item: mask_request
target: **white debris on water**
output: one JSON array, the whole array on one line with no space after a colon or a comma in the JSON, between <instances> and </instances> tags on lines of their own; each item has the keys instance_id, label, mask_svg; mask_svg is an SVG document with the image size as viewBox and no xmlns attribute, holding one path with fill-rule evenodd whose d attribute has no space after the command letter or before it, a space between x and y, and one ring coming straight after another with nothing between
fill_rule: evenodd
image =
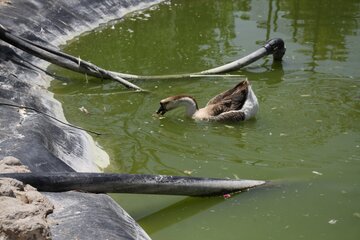
<instances>
[{"instance_id":1,"label":"white debris on water","mask_svg":"<svg viewBox=\"0 0 360 240\"><path fill-rule=\"evenodd\" d=\"M89 111L83 106L82 105L79 109L80 111L86 114L89 114Z\"/></svg>"},{"instance_id":2,"label":"white debris on water","mask_svg":"<svg viewBox=\"0 0 360 240\"><path fill-rule=\"evenodd\" d=\"M320 176L323 175L323 174L317 171L312 171L312 173Z\"/></svg>"},{"instance_id":3,"label":"white debris on water","mask_svg":"<svg viewBox=\"0 0 360 240\"><path fill-rule=\"evenodd\" d=\"M183 172L188 175L191 175L193 172L194 171L188 170L184 170Z\"/></svg>"},{"instance_id":4,"label":"white debris on water","mask_svg":"<svg viewBox=\"0 0 360 240\"><path fill-rule=\"evenodd\" d=\"M331 219L331 221L330 219L328 223L331 224L336 224L338 220L334 219Z\"/></svg>"}]
</instances>

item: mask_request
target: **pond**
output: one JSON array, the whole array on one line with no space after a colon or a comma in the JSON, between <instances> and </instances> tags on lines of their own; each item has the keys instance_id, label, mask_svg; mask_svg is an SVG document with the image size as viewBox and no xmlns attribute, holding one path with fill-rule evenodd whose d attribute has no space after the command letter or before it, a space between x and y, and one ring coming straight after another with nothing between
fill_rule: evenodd
<instances>
[{"instance_id":1,"label":"pond","mask_svg":"<svg viewBox=\"0 0 360 240\"><path fill-rule=\"evenodd\" d=\"M63 47L64 51L113 71L143 75L156 75L195 72L218 66L237 59L258 49L270 38L279 37L285 41L287 50L282 62L274 62L270 56L234 73L243 76L168 80L136 80L135 83L150 93L135 93L112 81L92 78L79 74L75 74L53 66L48 68L63 78L52 82L51 90L62 104L68 122L106 134L94 138L111 156L111 164L104 172L151 174L270 180L274 186L255 189L227 198L198 198L167 196L112 194L113 198L134 217L153 239L360 239L360 233L360 4L358 0L339 1L287 0L235 0L231 1L201 0L171 0L142 11L129 14L121 20L115 21L76 38ZM194 96L201 107L213 96L233 86L244 78L249 79L260 104L260 110L255 120L236 124L197 122L186 118L180 109L169 113L162 119L153 116L161 99L171 95L186 94Z\"/></svg>"}]
</instances>

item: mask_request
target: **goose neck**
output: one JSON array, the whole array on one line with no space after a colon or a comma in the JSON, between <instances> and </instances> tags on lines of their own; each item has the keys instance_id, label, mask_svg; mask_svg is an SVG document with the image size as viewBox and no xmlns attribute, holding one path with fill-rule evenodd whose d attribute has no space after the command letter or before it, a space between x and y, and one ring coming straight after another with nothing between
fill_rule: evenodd
<instances>
[{"instance_id":1,"label":"goose neck","mask_svg":"<svg viewBox=\"0 0 360 240\"><path fill-rule=\"evenodd\" d=\"M192 117L198 109L198 106L196 100L191 97L183 97L179 102L181 105L185 106L186 115L189 117Z\"/></svg>"}]
</instances>

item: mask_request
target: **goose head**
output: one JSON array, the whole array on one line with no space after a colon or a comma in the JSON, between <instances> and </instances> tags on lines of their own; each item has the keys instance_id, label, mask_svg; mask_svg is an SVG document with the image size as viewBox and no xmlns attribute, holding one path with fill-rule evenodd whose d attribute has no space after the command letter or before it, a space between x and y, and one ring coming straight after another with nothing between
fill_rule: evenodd
<instances>
[{"instance_id":1,"label":"goose head","mask_svg":"<svg viewBox=\"0 0 360 240\"><path fill-rule=\"evenodd\" d=\"M186 115L190 117L194 115L194 113L198 110L198 106L196 101L193 97L185 95L178 95L176 96L172 96L161 100L160 102L160 106L156 113L159 115L163 115L167 112L171 110L175 109L179 107L185 107L186 113Z\"/></svg>"}]
</instances>

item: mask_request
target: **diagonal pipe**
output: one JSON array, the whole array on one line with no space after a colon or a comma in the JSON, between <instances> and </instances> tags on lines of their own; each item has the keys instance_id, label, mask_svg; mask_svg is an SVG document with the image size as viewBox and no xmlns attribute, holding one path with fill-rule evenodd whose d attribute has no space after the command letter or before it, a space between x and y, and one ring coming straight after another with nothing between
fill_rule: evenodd
<instances>
[{"instance_id":1,"label":"diagonal pipe","mask_svg":"<svg viewBox=\"0 0 360 240\"><path fill-rule=\"evenodd\" d=\"M89 173L71 173L65 172L63 173L12 173L0 174L0 178L13 178L36 187L39 191L50 192L60 192L74 190L96 193L126 193L149 194L179 195L194 196L214 196L237 192L263 185L267 182L256 180L238 180L211 178L191 177L160 175L132 174Z\"/></svg>"},{"instance_id":2,"label":"diagonal pipe","mask_svg":"<svg viewBox=\"0 0 360 240\"><path fill-rule=\"evenodd\" d=\"M273 55L273 61L281 61L286 51L286 47L284 41L280 38L274 38L267 41L264 46L250 54L227 64L221 66L206 70L198 72L181 74L146 76L113 72L114 74L125 79L139 79L143 80L158 79L169 79L192 78L202 76L204 77L227 73L239 70L244 67L264 57L269 55Z\"/></svg>"},{"instance_id":3,"label":"diagonal pipe","mask_svg":"<svg viewBox=\"0 0 360 240\"><path fill-rule=\"evenodd\" d=\"M224 65L214 68L198 72L192 73L166 75L152 76L146 76L122 73L106 70L88 62L46 46L38 44L24 38L15 35L1 25L0 26L0 39L26 52L52 63L76 72L87 74L94 77L114 80L122 84L128 88L131 88L136 90L143 91L143 89L126 80L140 79L144 80L157 79L169 79L190 78L202 76L207 76L216 74L227 73L238 70L260 59L261 58L272 54L275 61L281 61L284 54L285 54L286 48L283 40L279 38L276 38L268 40L263 47L244 57Z\"/></svg>"},{"instance_id":4,"label":"diagonal pipe","mask_svg":"<svg viewBox=\"0 0 360 240\"><path fill-rule=\"evenodd\" d=\"M0 39L30 54L54 64L73 71L82 73L87 74L94 77L105 79L111 79L120 83L126 87L140 91L144 91L141 88L132 83L131 83L117 75L112 72L108 71L88 62L45 46L37 44L31 41L13 34L8 30L1 25L0 26Z\"/></svg>"}]
</instances>

